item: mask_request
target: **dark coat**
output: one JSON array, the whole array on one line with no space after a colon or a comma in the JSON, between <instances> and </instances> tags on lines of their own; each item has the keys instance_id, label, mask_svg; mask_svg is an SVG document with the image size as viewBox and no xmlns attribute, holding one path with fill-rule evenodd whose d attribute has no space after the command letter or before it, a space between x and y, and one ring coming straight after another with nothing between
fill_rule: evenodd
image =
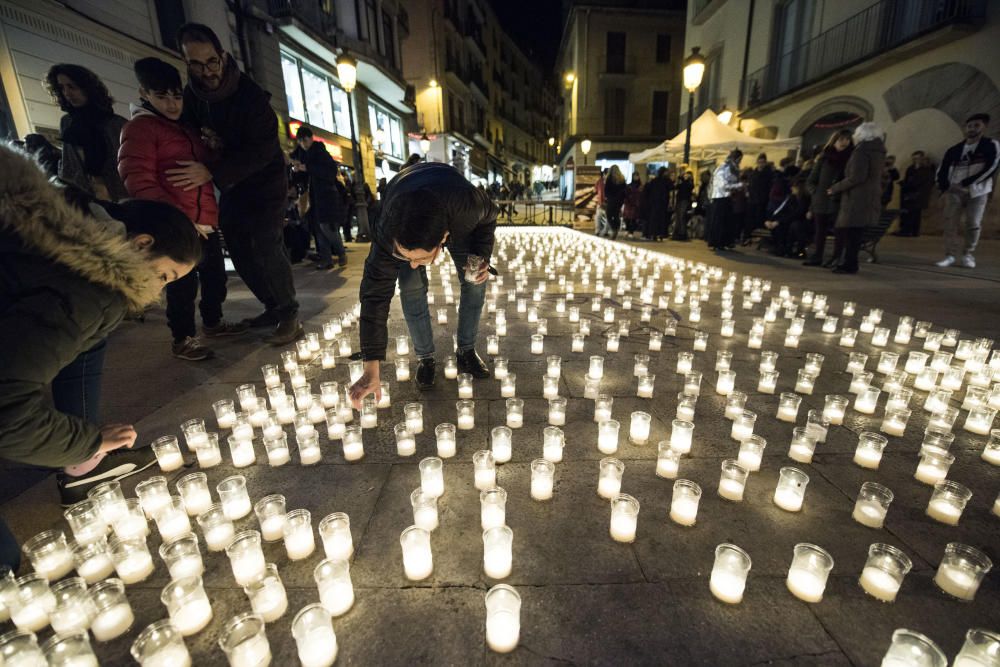
<instances>
[{"instance_id":1,"label":"dark coat","mask_svg":"<svg viewBox=\"0 0 1000 667\"><path fill-rule=\"evenodd\" d=\"M639 208L642 190L641 183L634 182L627 185L622 213L624 219L637 219L639 216Z\"/></svg>"},{"instance_id":2,"label":"dark coat","mask_svg":"<svg viewBox=\"0 0 1000 667\"><path fill-rule=\"evenodd\" d=\"M749 181L748 194L749 202L754 205L764 206L768 201L775 173L773 168L768 164L764 169L754 169L750 172Z\"/></svg>"},{"instance_id":3,"label":"dark coat","mask_svg":"<svg viewBox=\"0 0 1000 667\"><path fill-rule=\"evenodd\" d=\"M406 263L394 256L394 240L388 233L389 220L382 214L390 210L393 198L402 193L424 188L432 189L442 200L448 220L449 237L446 245L452 254L474 254L489 260L492 254L498 209L485 192L474 186L456 169L444 163L420 163L403 170L389 182L371 223L372 239L370 251L366 260L359 295L361 305L360 326L361 351L365 360L385 360L388 335L387 328L388 314L400 267Z\"/></svg>"},{"instance_id":4,"label":"dark coat","mask_svg":"<svg viewBox=\"0 0 1000 667\"><path fill-rule=\"evenodd\" d=\"M807 182L807 188L812 197L811 206L811 212L815 215L826 215L835 216L839 209L840 197L827 195L827 190L844 177L846 160L839 160L825 151L816 161L811 170ZM849 147L844 151L848 151L848 158L853 148ZM836 152L835 147L828 150Z\"/></svg>"},{"instance_id":5,"label":"dark coat","mask_svg":"<svg viewBox=\"0 0 1000 667\"><path fill-rule=\"evenodd\" d=\"M919 210L925 209L929 206L931 192L935 183L935 167L931 165L920 167L911 166L906 169L901 185L901 202L904 208Z\"/></svg>"},{"instance_id":6,"label":"dark coat","mask_svg":"<svg viewBox=\"0 0 1000 667\"><path fill-rule=\"evenodd\" d=\"M337 163L323 146L322 142L314 141L308 150L297 149L291 156L305 164L309 185L309 193L310 213L315 221L339 228L346 218L348 205L344 188L337 178Z\"/></svg>"},{"instance_id":7,"label":"dark coat","mask_svg":"<svg viewBox=\"0 0 1000 667\"><path fill-rule=\"evenodd\" d=\"M121 131L127 121L121 116L115 114L110 116L101 126L107 156L100 169L100 174L95 174L107 191L106 196L113 201L119 201L129 196L117 170L117 158L120 142ZM105 194L94 189L94 182L85 170L81 149L64 139L59 170L59 176L64 182L73 184L90 194L104 198ZM72 120L69 113L60 119L60 132L64 137Z\"/></svg>"},{"instance_id":8,"label":"dark coat","mask_svg":"<svg viewBox=\"0 0 1000 667\"><path fill-rule=\"evenodd\" d=\"M646 228L650 234L664 235L669 226L669 216L670 212L669 199L672 189L672 182L664 175L648 181L643 191L643 196L646 200L647 211Z\"/></svg>"},{"instance_id":9,"label":"dark coat","mask_svg":"<svg viewBox=\"0 0 1000 667\"><path fill-rule=\"evenodd\" d=\"M886 148L882 139L874 138L857 144L845 168L845 177L830 188L834 194L842 193L839 212L835 224L835 228L855 228L873 226L877 223L881 213L882 181L882 172L885 167Z\"/></svg>"},{"instance_id":10,"label":"dark coat","mask_svg":"<svg viewBox=\"0 0 1000 667\"><path fill-rule=\"evenodd\" d=\"M605 203L607 212L620 214L625 200L627 186L624 182L618 183L610 182L606 182L605 187Z\"/></svg>"},{"instance_id":11,"label":"dark coat","mask_svg":"<svg viewBox=\"0 0 1000 667\"><path fill-rule=\"evenodd\" d=\"M215 183L222 193L220 203L220 222L225 226L227 219L236 224L259 217L262 212L283 212L287 191L287 175L283 154L279 143L277 118L269 102L269 95L245 74L240 73L237 89L230 97L212 104L196 95L189 82L184 94L184 117L201 129L202 136L208 137L206 143L217 152L217 157L206 165L211 172ZM231 62L226 66L237 66Z\"/></svg>"},{"instance_id":12,"label":"dark coat","mask_svg":"<svg viewBox=\"0 0 1000 667\"><path fill-rule=\"evenodd\" d=\"M161 284L147 261L125 238L124 226L114 220L98 221L69 206L39 166L22 154L0 145L0 243L0 458L47 467L61 467L82 463L96 453L100 444L99 426L55 410L48 399L48 387L61 369L105 338L116 327L129 309L138 310L158 300Z\"/></svg>"}]
</instances>

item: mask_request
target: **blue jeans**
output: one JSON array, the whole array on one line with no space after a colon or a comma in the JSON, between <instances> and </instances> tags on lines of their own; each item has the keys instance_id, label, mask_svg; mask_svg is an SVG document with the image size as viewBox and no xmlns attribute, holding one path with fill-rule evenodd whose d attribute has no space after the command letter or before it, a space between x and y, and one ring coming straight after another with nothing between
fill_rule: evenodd
<instances>
[{"instance_id":1,"label":"blue jeans","mask_svg":"<svg viewBox=\"0 0 1000 667\"><path fill-rule=\"evenodd\" d=\"M346 250L340 235L340 225L323 222L313 221L313 233L316 245L317 253L321 264L331 264L333 260L333 256L342 257L346 255Z\"/></svg>"},{"instance_id":2,"label":"blue jeans","mask_svg":"<svg viewBox=\"0 0 1000 667\"><path fill-rule=\"evenodd\" d=\"M427 282L425 266L414 269L406 264L399 269L398 280L402 308L416 355L419 359L432 358L435 352L430 311L427 301ZM464 276L468 252L455 250L450 252L458 270L461 285L457 339L458 353L474 349L486 293L486 282L478 285L467 282Z\"/></svg>"},{"instance_id":3,"label":"blue jeans","mask_svg":"<svg viewBox=\"0 0 1000 667\"><path fill-rule=\"evenodd\" d=\"M103 339L91 349L82 353L72 362L61 370L51 383L54 408L61 412L72 415L94 424L100 424L101 381L107 344Z\"/></svg>"}]
</instances>

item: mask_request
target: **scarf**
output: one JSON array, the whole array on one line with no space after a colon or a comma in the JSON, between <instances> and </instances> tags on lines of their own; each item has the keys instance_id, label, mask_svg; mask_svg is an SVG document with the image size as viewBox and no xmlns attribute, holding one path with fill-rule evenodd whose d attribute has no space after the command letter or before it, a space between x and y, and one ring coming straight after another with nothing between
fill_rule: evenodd
<instances>
[{"instance_id":1,"label":"scarf","mask_svg":"<svg viewBox=\"0 0 1000 667\"><path fill-rule=\"evenodd\" d=\"M824 150L823 155L824 159L839 171L843 170L855 147L852 145L840 151L832 147Z\"/></svg>"},{"instance_id":2,"label":"scarf","mask_svg":"<svg viewBox=\"0 0 1000 667\"><path fill-rule=\"evenodd\" d=\"M237 90L240 78L240 71L237 64L230 54L226 54L220 86L214 90L204 90L193 76L189 78L189 84L192 91L199 99L210 104L220 102L232 96Z\"/></svg>"},{"instance_id":3,"label":"scarf","mask_svg":"<svg viewBox=\"0 0 1000 667\"><path fill-rule=\"evenodd\" d=\"M82 107L72 109L68 114L68 122L63 134L63 141L82 149L84 170L89 176L102 176L104 167L108 156L108 150L105 126L108 121L113 116L113 112L101 109L89 104Z\"/></svg>"}]
</instances>

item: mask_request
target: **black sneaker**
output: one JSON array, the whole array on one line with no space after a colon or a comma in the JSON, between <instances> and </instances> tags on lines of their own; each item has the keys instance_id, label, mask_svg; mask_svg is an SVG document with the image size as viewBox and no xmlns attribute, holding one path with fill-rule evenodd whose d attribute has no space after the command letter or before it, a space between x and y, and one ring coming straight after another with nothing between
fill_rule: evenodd
<instances>
[{"instance_id":1,"label":"black sneaker","mask_svg":"<svg viewBox=\"0 0 1000 667\"><path fill-rule=\"evenodd\" d=\"M346 253L339 256L338 259L338 268L343 268L347 267L348 263L348 258Z\"/></svg>"},{"instance_id":2,"label":"black sneaker","mask_svg":"<svg viewBox=\"0 0 1000 667\"><path fill-rule=\"evenodd\" d=\"M490 377L490 370L474 349L470 349L457 355L458 368L460 373L470 373L474 378L481 379L485 379Z\"/></svg>"},{"instance_id":3,"label":"black sneaker","mask_svg":"<svg viewBox=\"0 0 1000 667\"><path fill-rule=\"evenodd\" d=\"M192 361L201 361L211 358L215 355L212 350L202 345L197 338L189 336L183 340L172 344L172 353L174 357L185 360Z\"/></svg>"},{"instance_id":4,"label":"black sneaker","mask_svg":"<svg viewBox=\"0 0 1000 667\"><path fill-rule=\"evenodd\" d=\"M279 317L271 311L266 311L255 317L244 319L243 322L250 328L264 328L276 326L279 321Z\"/></svg>"},{"instance_id":5,"label":"black sneaker","mask_svg":"<svg viewBox=\"0 0 1000 667\"><path fill-rule=\"evenodd\" d=\"M221 320L216 324L211 326L207 325L202 326L203 334L207 337L224 337L241 335L247 332L249 328L249 324L245 321L237 323L232 323L225 320Z\"/></svg>"},{"instance_id":6,"label":"black sneaker","mask_svg":"<svg viewBox=\"0 0 1000 667\"><path fill-rule=\"evenodd\" d=\"M265 338L265 342L273 346L284 346L304 336L304 330L296 316L280 321L276 327L273 333Z\"/></svg>"},{"instance_id":7,"label":"black sneaker","mask_svg":"<svg viewBox=\"0 0 1000 667\"><path fill-rule=\"evenodd\" d=\"M436 366L434 358L427 358L419 360L415 377L415 381L418 388L423 391L431 389L435 384Z\"/></svg>"},{"instance_id":8,"label":"black sneaker","mask_svg":"<svg viewBox=\"0 0 1000 667\"><path fill-rule=\"evenodd\" d=\"M148 446L136 449L122 448L109 452L93 470L84 475L73 477L61 472L57 473L57 484L60 495L60 502L63 507L68 507L87 498L87 492L97 484L108 481L119 481L148 469L156 464L155 455Z\"/></svg>"}]
</instances>

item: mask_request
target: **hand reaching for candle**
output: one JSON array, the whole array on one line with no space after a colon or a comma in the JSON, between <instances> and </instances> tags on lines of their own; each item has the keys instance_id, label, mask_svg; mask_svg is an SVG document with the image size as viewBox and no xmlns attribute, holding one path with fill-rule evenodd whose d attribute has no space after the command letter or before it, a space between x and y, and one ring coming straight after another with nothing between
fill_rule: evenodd
<instances>
[{"instance_id":1,"label":"hand reaching for candle","mask_svg":"<svg viewBox=\"0 0 1000 667\"><path fill-rule=\"evenodd\" d=\"M364 372L357 382L350 387L350 396L354 409L360 410L362 398L374 392L377 400L381 399L380 369L378 360L365 361L364 368Z\"/></svg>"},{"instance_id":2,"label":"hand reaching for candle","mask_svg":"<svg viewBox=\"0 0 1000 667\"><path fill-rule=\"evenodd\" d=\"M99 448L99 452L104 453L124 447L131 448L137 438L137 434L133 426L128 424L108 424L101 427L101 443Z\"/></svg>"}]
</instances>

